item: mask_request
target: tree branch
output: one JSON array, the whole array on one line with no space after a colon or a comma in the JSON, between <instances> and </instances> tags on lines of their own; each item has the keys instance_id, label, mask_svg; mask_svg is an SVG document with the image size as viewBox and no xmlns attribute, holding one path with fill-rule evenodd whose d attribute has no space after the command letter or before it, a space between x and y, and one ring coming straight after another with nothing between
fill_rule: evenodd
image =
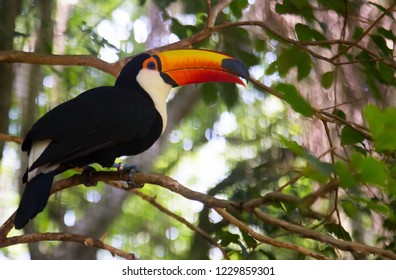
<instances>
[{"instance_id":1,"label":"tree branch","mask_svg":"<svg viewBox=\"0 0 396 280\"><path fill-rule=\"evenodd\" d=\"M186 226L193 231L196 232L204 238L211 244L219 249L222 253L225 259L229 259L226 250L222 247L202 229L194 225L182 217L171 211L163 206L157 202L155 197L152 197L145 194L137 189L130 189L129 191L134 194L138 196L149 203L160 211L173 218ZM117 188L121 189L126 190L127 186L125 183L119 182L108 182L108 184Z\"/></svg>"},{"instance_id":2,"label":"tree branch","mask_svg":"<svg viewBox=\"0 0 396 280\"><path fill-rule=\"evenodd\" d=\"M13 142L17 143L18 144L22 144L23 140L23 138L15 136L8 135L6 134L0 133L0 141Z\"/></svg>"},{"instance_id":3,"label":"tree branch","mask_svg":"<svg viewBox=\"0 0 396 280\"><path fill-rule=\"evenodd\" d=\"M254 238L259 241L276 247L289 249L314 258L317 259L329 259L324 256L317 253L312 252L305 248L291 243L280 241L276 239L258 233L242 222L233 216L223 209L215 208L215 211L220 214L223 218L227 220L231 223L236 226L242 231L248 234Z\"/></svg>"},{"instance_id":4,"label":"tree branch","mask_svg":"<svg viewBox=\"0 0 396 280\"><path fill-rule=\"evenodd\" d=\"M0 51L0 62L13 63L26 63L30 64L51 65L76 66L90 66L98 69L106 73L116 76L119 72L121 68L122 60L115 63L109 63L102 60L94 56L90 55L56 55L52 54L50 55L27 52L19 51Z\"/></svg>"},{"instance_id":5,"label":"tree branch","mask_svg":"<svg viewBox=\"0 0 396 280\"><path fill-rule=\"evenodd\" d=\"M294 224L281 220L275 218L255 208L251 212L264 222L277 226L289 232L293 232L310 239L316 240L325 243L327 243L341 250L353 252L358 252L366 255L373 254L381 256L387 258L392 259L396 259L396 254L390 251L379 248L369 246L359 243L349 241L341 240L336 239L328 235L321 234L317 232L307 228Z\"/></svg>"},{"instance_id":6,"label":"tree branch","mask_svg":"<svg viewBox=\"0 0 396 280\"><path fill-rule=\"evenodd\" d=\"M365 138L371 141L372 137L367 128L364 127L358 124L345 120L334 114L320 110L316 109L317 108L312 107L314 111L314 115L319 119L326 122L335 123L345 125L350 127L356 130L362 134ZM251 77L248 79L253 82L253 84L265 91L277 97L282 100L285 100L284 96L276 90L265 85L259 81Z\"/></svg>"},{"instance_id":7,"label":"tree branch","mask_svg":"<svg viewBox=\"0 0 396 280\"><path fill-rule=\"evenodd\" d=\"M283 221L277 219L265 214L256 208L250 209L259 219L278 226L290 232L298 233L306 237L330 244L342 250L361 252L367 254L375 254L392 259L396 259L396 254L379 248L372 247L357 243L340 240L327 236L321 234L309 229ZM239 203L215 198L211 196L188 189L173 179L165 175L136 173L134 177L135 181L140 184L147 183L161 186L171 191L179 194L191 200L195 200L201 202L209 207L216 208L224 208L230 211L243 211L249 209L243 208L243 203ZM89 176L92 182L103 181L107 181L129 180L129 175L113 171L98 171ZM79 174L75 174L68 178L55 182L52 189L52 193L83 183L85 175ZM13 225L14 214L0 227L0 240L1 244L7 244L9 238L6 238ZM329 183L314 193L311 197L305 201L310 203L320 196L335 187L333 183ZM185 220L177 219L182 221L185 224L189 224Z\"/></svg>"},{"instance_id":8,"label":"tree branch","mask_svg":"<svg viewBox=\"0 0 396 280\"><path fill-rule=\"evenodd\" d=\"M79 243L85 246L90 247L96 247L108 251L112 254L122 257L128 260L134 260L136 259L135 255L116 248L105 243L100 240L87 236L73 234L61 233L34 233L32 234L26 234L18 236L14 236L0 241L0 248L13 245L27 243L43 241L66 241Z\"/></svg>"},{"instance_id":9,"label":"tree branch","mask_svg":"<svg viewBox=\"0 0 396 280\"><path fill-rule=\"evenodd\" d=\"M210 1L208 4L208 12L209 10L207 21L206 29L208 29L212 28L215 24L215 22L219 13L225 8L230 5L230 3L234 0L223 0L219 2L214 6L212 7Z\"/></svg>"},{"instance_id":10,"label":"tree branch","mask_svg":"<svg viewBox=\"0 0 396 280\"><path fill-rule=\"evenodd\" d=\"M395 8L396 4L396 3L394 3L386 9L361 35L358 39L353 42L354 43L345 48L330 59L332 61L334 61L342 55L346 53L353 47L357 45L363 38L367 36L370 31L376 26L379 21L380 21Z\"/></svg>"}]
</instances>

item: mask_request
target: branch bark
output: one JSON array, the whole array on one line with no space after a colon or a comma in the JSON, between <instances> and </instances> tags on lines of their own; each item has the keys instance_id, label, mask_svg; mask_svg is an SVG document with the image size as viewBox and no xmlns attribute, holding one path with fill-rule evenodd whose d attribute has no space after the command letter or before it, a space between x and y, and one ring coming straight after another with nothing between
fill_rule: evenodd
<instances>
[{"instance_id":1,"label":"branch bark","mask_svg":"<svg viewBox=\"0 0 396 280\"><path fill-rule=\"evenodd\" d=\"M324 235L304 227L279 220L264 213L257 208L251 209L242 208L243 203L220 199L188 189L175 180L167 176L158 174L149 174L137 173L134 177L135 181L140 184L147 183L163 187L171 191L179 194L190 200L195 200L205 204L205 206L213 208L221 214L230 219L235 223L238 222L226 214L223 209L230 211L249 211L256 215L259 219L282 228L289 232L297 233L305 237L329 244L342 250L367 254L375 254L387 258L396 259L396 254L390 251L353 242L336 239L330 236ZM90 181L94 182L101 181L109 182L122 180L125 181L129 180L129 175L113 171L98 171L90 175ZM275 246L292 249L317 258L324 257L318 254L314 255L310 250L305 251L301 248L288 245L284 243L275 242L274 240L265 238L266 237L256 235L252 229L248 229L239 223L243 230L262 241ZM76 174L72 176L54 183L52 190L52 194L70 187L84 183L84 175ZM9 244L9 238L6 237L13 226L13 215L0 227L0 248L4 244ZM314 198L321 196L327 191L331 191L335 187L333 183L329 183L315 193ZM310 196L307 202L313 202ZM187 224L185 220L177 219ZM129 190L133 193L137 190Z\"/></svg>"},{"instance_id":2,"label":"branch bark","mask_svg":"<svg viewBox=\"0 0 396 280\"><path fill-rule=\"evenodd\" d=\"M266 236L262 234L258 233L248 226L233 216L223 209L215 208L215 211L220 214L220 215L231 223L236 226L242 231L248 234L254 238L259 241L276 247L289 249L308 256L312 257L316 259L330 259L320 254L315 253L303 247L287 242L280 241L276 239Z\"/></svg>"},{"instance_id":3,"label":"branch bark","mask_svg":"<svg viewBox=\"0 0 396 280\"><path fill-rule=\"evenodd\" d=\"M94 56L88 55L58 55L50 54L50 55L27 52L19 51L0 51L0 62L11 63L23 63L45 65L52 65L75 66L90 66L98 69L106 73L116 76L119 72L122 64L122 60L115 63L109 63L102 60Z\"/></svg>"},{"instance_id":4,"label":"branch bark","mask_svg":"<svg viewBox=\"0 0 396 280\"><path fill-rule=\"evenodd\" d=\"M0 133L0 141L11 142L17 143L18 144L22 144L23 140L23 138L19 137L6 134Z\"/></svg>"},{"instance_id":5,"label":"branch bark","mask_svg":"<svg viewBox=\"0 0 396 280\"><path fill-rule=\"evenodd\" d=\"M94 247L106 250L113 254L124 258L128 260L135 260L136 258L134 254L126 252L104 243L100 240L87 236L73 234L61 233L33 233L10 237L4 240L0 240L0 248L18 244L30 243L34 242L47 241L66 241L79 243L87 247Z\"/></svg>"},{"instance_id":6,"label":"branch bark","mask_svg":"<svg viewBox=\"0 0 396 280\"><path fill-rule=\"evenodd\" d=\"M396 259L396 254L390 251L379 248L369 246L359 243L349 241L341 240L336 239L328 235L321 234L313 230L294 224L281 220L275 218L267 214L256 208L252 210L252 213L256 215L260 219L265 222L270 224L275 225L289 232L296 233L305 237L311 239L325 243L329 244L341 250L361 253L365 255L373 254L381 256L387 258L392 259Z\"/></svg>"}]
</instances>

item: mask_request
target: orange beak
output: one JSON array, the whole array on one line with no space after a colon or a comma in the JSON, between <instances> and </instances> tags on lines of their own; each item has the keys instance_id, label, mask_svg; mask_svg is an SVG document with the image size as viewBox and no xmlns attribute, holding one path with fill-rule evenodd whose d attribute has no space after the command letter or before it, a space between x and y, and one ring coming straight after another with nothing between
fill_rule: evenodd
<instances>
[{"instance_id":1,"label":"orange beak","mask_svg":"<svg viewBox=\"0 0 396 280\"><path fill-rule=\"evenodd\" d=\"M245 84L239 77L245 78L247 82L249 78L249 73L247 68L242 62L237 59L222 53L207 50L189 49L182 49L180 50L172 50L159 53L154 55L154 57L157 61L160 73L165 82L175 87L190 84L208 82L227 82L245 85Z\"/></svg>"}]
</instances>

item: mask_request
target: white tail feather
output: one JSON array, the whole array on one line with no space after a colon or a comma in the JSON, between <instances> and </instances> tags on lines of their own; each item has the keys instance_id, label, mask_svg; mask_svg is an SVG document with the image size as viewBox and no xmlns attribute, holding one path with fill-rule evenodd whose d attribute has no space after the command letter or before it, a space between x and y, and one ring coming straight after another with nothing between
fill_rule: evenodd
<instances>
[{"instance_id":1,"label":"white tail feather","mask_svg":"<svg viewBox=\"0 0 396 280\"><path fill-rule=\"evenodd\" d=\"M29 153L28 162L28 167L30 170L30 168L34 163L41 155L52 141L51 139L47 139L49 140L44 140L33 142ZM58 165L44 165L46 166L41 166L32 170L32 171L28 172L28 181L29 181L40 173L46 173L54 170L60 166Z\"/></svg>"}]
</instances>

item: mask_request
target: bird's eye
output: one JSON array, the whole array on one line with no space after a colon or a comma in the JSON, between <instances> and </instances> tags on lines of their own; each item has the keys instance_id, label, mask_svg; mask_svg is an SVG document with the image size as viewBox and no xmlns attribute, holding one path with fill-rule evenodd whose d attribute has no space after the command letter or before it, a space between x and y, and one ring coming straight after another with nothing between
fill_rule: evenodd
<instances>
[{"instance_id":1,"label":"bird's eye","mask_svg":"<svg viewBox=\"0 0 396 280\"><path fill-rule=\"evenodd\" d=\"M156 63L153 61L149 61L147 64L147 69L154 70L156 70Z\"/></svg>"}]
</instances>

